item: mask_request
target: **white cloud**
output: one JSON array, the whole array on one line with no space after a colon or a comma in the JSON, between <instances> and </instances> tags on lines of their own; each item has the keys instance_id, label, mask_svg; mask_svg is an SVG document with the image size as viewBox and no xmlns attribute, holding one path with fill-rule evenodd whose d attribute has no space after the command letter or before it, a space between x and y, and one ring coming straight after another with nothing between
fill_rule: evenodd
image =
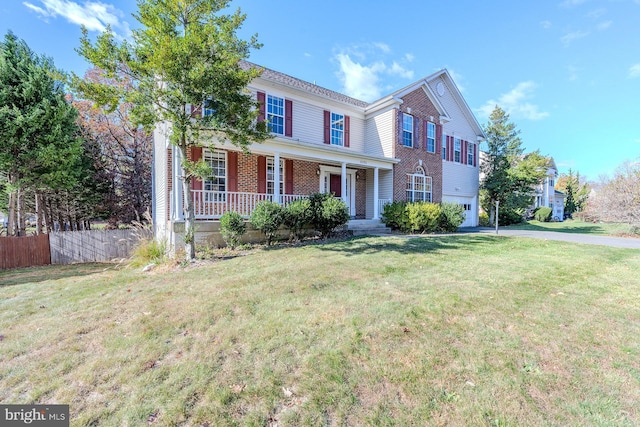
<instances>
[{"instance_id":1,"label":"white cloud","mask_svg":"<svg viewBox=\"0 0 640 427\"><path fill-rule=\"evenodd\" d=\"M334 55L334 59L337 63L339 68L336 74L343 86L342 91L352 97L366 101L372 101L380 98L383 92L390 91L397 86L398 79L405 80L412 80L415 72L406 66L413 60L413 54L406 54L398 59L389 58L392 50L386 43L377 43L353 45L349 47L340 49L338 53Z\"/></svg>"},{"instance_id":2,"label":"white cloud","mask_svg":"<svg viewBox=\"0 0 640 427\"><path fill-rule=\"evenodd\" d=\"M550 21L546 20L540 22L541 27L546 30L552 27L552 23Z\"/></svg>"},{"instance_id":3,"label":"white cloud","mask_svg":"<svg viewBox=\"0 0 640 427\"><path fill-rule=\"evenodd\" d=\"M393 61L392 66L387 69L388 74L397 75L403 78L409 79L413 79L414 74L413 70L409 70L403 67L395 61Z\"/></svg>"},{"instance_id":4,"label":"white cloud","mask_svg":"<svg viewBox=\"0 0 640 427\"><path fill-rule=\"evenodd\" d=\"M386 44L385 43L377 42L378 43L374 43L373 45L385 53L390 53L391 51L390 47Z\"/></svg>"},{"instance_id":5,"label":"white cloud","mask_svg":"<svg viewBox=\"0 0 640 427\"><path fill-rule=\"evenodd\" d=\"M25 1L23 5L45 18L61 16L71 23L78 25L84 25L89 31L104 31L107 25L111 25L113 32L118 32L118 36L126 38L130 37L131 33L128 22L121 20L123 13L110 4L103 3L99 1L88 1L81 5L81 4L68 0L39 0L43 7L41 7Z\"/></svg>"},{"instance_id":6,"label":"white cloud","mask_svg":"<svg viewBox=\"0 0 640 427\"><path fill-rule=\"evenodd\" d=\"M560 39L563 44L566 48L567 47L573 42L577 40L585 37L589 35L589 32L582 31L578 30L578 31L571 32L565 35Z\"/></svg>"},{"instance_id":7,"label":"white cloud","mask_svg":"<svg viewBox=\"0 0 640 427\"><path fill-rule=\"evenodd\" d=\"M380 80L379 75L385 68L384 63L378 62L372 64L367 67L353 61L348 54L337 54L335 58L339 61L340 69L338 75L343 85L344 91L346 94L355 98L365 100L373 100L380 97Z\"/></svg>"},{"instance_id":8,"label":"white cloud","mask_svg":"<svg viewBox=\"0 0 640 427\"><path fill-rule=\"evenodd\" d=\"M488 118L496 105L500 106L505 111L516 118L521 118L534 121L543 119L549 116L548 112L540 111L538 106L526 101L533 96L532 94L536 87L535 83L531 81L526 81L520 83L510 91L500 96L498 100L490 100L477 110L480 116Z\"/></svg>"},{"instance_id":9,"label":"white cloud","mask_svg":"<svg viewBox=\"0 0 640 427\"><path fill-rule=\"evenodd\" d=\"M636 63L629 68L628 76L631 78L640 78L640 63Z\"/></svg>"},{"instance_id":10,"label":"white cloud","mask_svg":"<svg viewBox=\"0 0 640 427\"><path fill-rule=\"evenodd\" d=\"M606 12L606 9L602 8L598 8L600 9L596 9L590 12L586 15L589 18L594 19L598 19L603 16Z\"/></svg>"},{"instance_id":11,"label":"white cloud","mask_svg":"<svg viewBox=\"0 0 640 427\"><path fill-rule=\"evenodd\" d=\"M605 21L598 24L596 28L600 31L603 31L611 27L612 23L612 22L610 19L609 21Z\"/></svg>"},{"instance_id":12,"label":"white cloud","mask_svg":"<svg viewBox=\"0 0 640 427\"><path fill-rule=\"evenodd\" d=\"M567 7L571 7L579 5L586 2L588 0L566 0L561 3L560 2L560 6Z\"/></svg>"},{"instance_id":13,"label":"white cloud","mask_svg":"<svg viewBox=\"0 0 640 427\"><path fill-rule=\"evenodd\" d=\"M410 53L406 53L408 54L405 54L405 59L409 62L413 62L413 61L415 58L416 57L412 54Z\"/></svg>"},{"instance_id":14,"label":"white cloud","mask_svg":"<svg viewBox=\"0 0 640 427\"><path fill-rule=\"evenodd\" d=\"M579 76L578 74L579 68L575 66L571 65L569 65L568 67L567 65L568 77L569 81L574 81L578 80Z\"/></svg>"}]
</instances>

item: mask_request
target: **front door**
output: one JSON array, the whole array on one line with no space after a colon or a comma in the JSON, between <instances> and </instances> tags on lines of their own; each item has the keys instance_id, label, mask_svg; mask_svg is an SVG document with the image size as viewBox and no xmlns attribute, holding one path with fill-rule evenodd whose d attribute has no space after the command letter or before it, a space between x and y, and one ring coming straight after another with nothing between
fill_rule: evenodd
<instances>
[{"instance_id":1,"label":"front door","mask_svg":"<svg viewBox=\"0 0 640 427\"><path fill-rule=\"evenodd\" d=\"M337 174L330 174L330 186L329 191L339 198L342 196L341 191L341 175Z\"/></svg>"}]
</instances>

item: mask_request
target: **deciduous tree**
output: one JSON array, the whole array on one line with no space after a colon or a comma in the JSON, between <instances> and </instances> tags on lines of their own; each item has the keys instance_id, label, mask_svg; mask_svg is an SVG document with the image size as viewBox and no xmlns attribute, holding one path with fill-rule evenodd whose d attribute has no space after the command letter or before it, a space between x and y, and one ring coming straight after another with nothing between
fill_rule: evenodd
<instances>
[{"instance_id":1,"label":"deciduous tree","mask_svg":"<svg viewBox=\"0 0 640 427\"><path fill-rule=\"evenodd\" d=\"M150 207L151 191L152 135L139 126L132 123L131 112L133 105L129 102L123 102L110 112L88 100L75 99L73 104L79 111L79 124L85 139L92 141L93 150L88 151L96 164L100 165L99 169L103 180L109 185L100 204L100 209L107 218L110 225L116 227L120 223L140 222L145 211ZM131 81L125 75L118 79L107 79L101 70L94 68L85 73L84 80L106 85L121 85L121 89L128 90L132 87Z\"/></svg>"},{"instance_id":2,"label":"deciduous tree","mask_svg":"<svg viewBox=\"0 0 640 427\"><path fill-rule=\"evenodd\" d=\"M190 147L203 145L203 137L222 139L246 148L250 143L266 139L268 135L265 122L257 122L259 107L257 102L246 89L247 84L259 75L261 71L253 67L243 67L242 60L248 57L251 49L260 48L255 35L247 41L239 39L236 34L246 17L238 10L227 15L223 11L230 3L226 0L139 0L136 17L141 27L133 32L132 41L118 42L109 28L93 44L84 28L79 53L97 67L105 71L106 78L118 79L125 75L133 84L130 90L124 91L116 87L74 78L75 85L80 92L100 105L107 106L112 110L124 101L133 103L132 115L136 121L149 127L162 122L169 123L169 139L179 150L182 160L179 176L182 180L186 218L185 227L185 250L187 260L195 259L194 232L194 208L191 193L193 177L209 174L203 162L197 163L187 160ZM202 105L205 101L210 115L195 118L190 107Z\"/></svg>"}]
</instances>

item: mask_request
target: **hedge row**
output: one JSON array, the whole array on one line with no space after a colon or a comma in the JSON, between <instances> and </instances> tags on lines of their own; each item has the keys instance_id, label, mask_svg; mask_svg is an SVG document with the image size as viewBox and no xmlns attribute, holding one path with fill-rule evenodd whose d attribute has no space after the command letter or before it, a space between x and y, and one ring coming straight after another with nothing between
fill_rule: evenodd
<instances>
[{"instance_id":1,"label":"hedge row","mask_svg":"<svg viewBox=\"0 0 640 427\"><path fill-rule=\"evenodd\" d=\"M400 202L398 201L385 205L382 216L382 221L389 227L404 232L419 233L426 233L439 231L446 232L455 232L464 221L464 210L463 206L458 204L445 202L438 204L427 202Z\"/></svg>"}]
</instances>

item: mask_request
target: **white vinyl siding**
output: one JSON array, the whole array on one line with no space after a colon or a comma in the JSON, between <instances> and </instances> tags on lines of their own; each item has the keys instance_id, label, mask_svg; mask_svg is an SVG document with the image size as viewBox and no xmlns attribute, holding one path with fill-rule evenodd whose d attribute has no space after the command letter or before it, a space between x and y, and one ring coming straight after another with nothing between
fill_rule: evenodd
<instances>
[{"instance_id":1,"label":"white vinyl siding","mask_svg":"<svg viewBox=\"0 0 640 427\"><path fill-rule=\"evenodd\" d=\"M370 155L390 157L394 156L395 139L394 135L398 135L394 131L394 115L395 111L391 109L370 118L367 123L366 134L366 142L365 153ZM353 148L353 137L352 135L351 145Z\"/></svg>"}]
</instances>

